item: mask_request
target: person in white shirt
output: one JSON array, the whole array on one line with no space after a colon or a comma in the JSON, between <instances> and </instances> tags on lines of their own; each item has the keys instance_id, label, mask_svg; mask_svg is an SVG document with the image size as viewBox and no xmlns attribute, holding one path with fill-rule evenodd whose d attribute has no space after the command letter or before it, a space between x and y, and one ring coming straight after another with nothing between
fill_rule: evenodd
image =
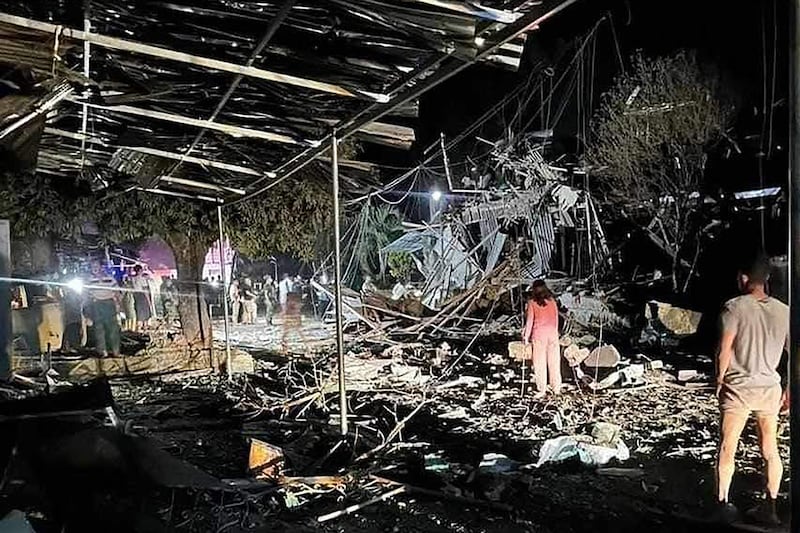
<instances>
[{"instance_id":1,"label":"person in white shirt","mask_svg":"<svg viewBox=\"0 0 800 533\"><path fill-rule=\"evenodd\" d=\"M148 277L141 265L134 266L134 274L131 279L133 285L136 314L139 330L142 331L146 329L149 324L152 313L150 289L150 285Z\"/></svg>"},{"instance_id":2,"label":"person in white shirt","mask_svg":"<svg viewBox=\"0 0 800 533\"><path fill-rule=\"evenodd\" d=\"M229 290L229 298L231 302L231 309L232 313L231 317L234 323L239 323L239 317L241 305L241 298L238 280L234 280L230 283Z\"/></svg>"},{"instance_id":3,"label":"person in white shirt","mask_svg":"<svg viewBox=\"0 0 800 533\"><path fill-rule=\"evenodd\" d=\"M294 285L292 280L288 274L284 274L281 281L278 286L278 291L279 303L281 307L282 313L286 311L289 293L293 292Z\"/></svg>"}]
</instances>

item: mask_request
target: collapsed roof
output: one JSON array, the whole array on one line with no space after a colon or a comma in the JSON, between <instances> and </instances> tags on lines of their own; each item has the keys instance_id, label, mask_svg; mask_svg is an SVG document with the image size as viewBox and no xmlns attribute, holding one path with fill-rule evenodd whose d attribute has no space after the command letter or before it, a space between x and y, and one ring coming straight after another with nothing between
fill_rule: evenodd
<instances>
[{"instance_id":1,"label":"collapsed roof","mask_svg":"<svg viewBox=\"0 0 800 533\"><path fill-rule=\"evenodd\" d=\"M203 194L228 200L245 199L263 191L310 162L324 157L334 133L339 140L352 134L362 140L407 149L415 139L409 124L418 111L417 98L427 89L479 61L517 69L527 32L576 0L488 0L484 2L448 0L358 1L338 0L210 1L86 0L23 0L5 3L0 14L0 65L33 73L39 100L50 104L27 112L38 116L41 135L36 171L62 176L87 178L97 188L110 186L121 174L134 177L134 187L153 191ZM343 161L344 168L360 176L349 183L369 187L369 166ZM22 119L2 121L1 138L20 126ZM0 89L0 95L25 91L11 81ZM75 89L68 92L57 82L69 81Z\"/></svg>"}]
</instances>

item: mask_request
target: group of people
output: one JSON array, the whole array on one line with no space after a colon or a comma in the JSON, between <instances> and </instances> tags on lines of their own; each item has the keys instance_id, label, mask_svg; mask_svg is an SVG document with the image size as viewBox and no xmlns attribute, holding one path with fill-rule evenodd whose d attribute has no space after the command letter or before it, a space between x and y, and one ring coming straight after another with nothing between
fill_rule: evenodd
<instances>
[{"instance_id":1,"label":"group of people","mask_svg":"<svg viewBox=\"0 0 800 533\"><path fill-rule=\"evenodd\" d=\"M728 301L722 311L716 374L716 392L720 413L720 440L716 467L718 520L733 523L738 517L738 511L728 497L735 469L735 456L742 433L750 417L754 415L757 426L759 446L764 460L766 497L761 504L747 513L750 517L766 524L777 525L779 521L776 504L783 472L778 446L778 416L789 409L789 389L783 385L779 367L784 353L789 350L789 307L766 293L771 266L766 258L760 256L744 261L738 271L737 280L741 295ZM562 384L558 327L559 313L555 297L543 281L536 281L528 294L522 340L529 347L534 370L537 396L544 396L549 391L556 395L561 392Z\"/></svg>"},{"instance_id":2,"label":"group of people","mask_svg":"<svg viewBox=\"0 0 800 533\"><path fill-rule=\"evenodd\" d=\"M175 297L174 280L170 278L160 281L142 265L123 271L120 277L115 276L99 262L93 262L86 290L81 293L67 290L64 343L66 349L82 347L88 343L87 330L91 330L94 347L101 356L120 356L121 331L143 332L150 328L153 317L173 315Z\"/></svg>"},{"instance_id":3,"label":"group of people","mask_svg":"<svg viewBox=\"0 0 800 533\"><path fill-rule=\"evenodd\" d=\"M302 289L302 282L299 276L293 278L288 274L284 274L280 282L276 282L270 275L265 276L263 282L257 285L249 278L236 279L231 282L228 289L228 297L231 304L231 316L234 323L249 324L255 324L258 312L259 302L264 306L267 323L271 325L277 310L285 314L293 307L292 302L298 299L298 295Z\"/></svg>"},{"instance_id":4,"label":"group of people","mask_svg":"<svg viewBox=\"0 0 800 533\"><path fill-rule=\"evenodd\" d=\"M157 303L154 295L161 292L156 287L157 282L151 274L140 265L135 265L132 270L127 271L123 276L121 283L123 289L122 302L122 309L125 316L123 326L126 331L144 331L149 327L151 318L157 315Z\"/></svg>"}]
</instances>

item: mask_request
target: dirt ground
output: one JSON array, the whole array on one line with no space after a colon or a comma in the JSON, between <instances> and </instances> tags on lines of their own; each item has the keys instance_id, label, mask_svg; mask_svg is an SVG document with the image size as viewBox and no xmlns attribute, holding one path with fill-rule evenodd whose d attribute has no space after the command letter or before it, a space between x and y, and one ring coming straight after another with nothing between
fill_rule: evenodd
<instances>
[{"instance_id":1,"label":"dirt ground","mask_svg":"<svg viewBox=\"0 0 800 533\"><path fill-rule=\"evenodd\" d=\"M352 476L336 487L270 487L224 494L163 495L160 511L174 531L321 531L496 532L513 530L539 532L764 530L743 525L727 530L706 523L712 498L717 410L710 389L691 389L674 383L668 370L649 373L646 387L597 393L583 392L574 387L560 397L537 401L519 394L519 366L485 355L464 357L450 381L438 379L448 385L403 387L396 383L350 393L351 433L346 443L337 446L336 394L326 390L317 400L285 407L302 394L285 379L288 366L296 374L307 361L279 364L274 359L257 361L260 376L240 377L232 384L213 376L165 383L149 381L115 383L113 389L119 412L130 429L156 439L169 452L222 479L247 479L249 439L257 438L284 448L289 476L336 474ZM543 441L556 436L585 434L597 420L615 423L632 456L612 470L597 470L573 462L534 468ZM757 501L762 484L754 427L748 427L740 452L732 499L744 510ZM368 481L370 474L430 490L435 494L402 494L349 515L318 524L317 517L368 500L390 489ZM502 474L480 466L483 457L491 453L500 454L515 466ZM358 457L373 452L407 415L412 414L392 442L364 460ZM781 424L781 453L788 468L788 423ZM405 354L403 362L412 368L415 359ZM397 374L398 357L389 371ZM275 386L283 374L286 386ZM423 375L436 370L423 365ZM472 498L485 503L464 502L463 498ZM788 504L781 513L788 520Z\"/></svg>"}]
</instances>

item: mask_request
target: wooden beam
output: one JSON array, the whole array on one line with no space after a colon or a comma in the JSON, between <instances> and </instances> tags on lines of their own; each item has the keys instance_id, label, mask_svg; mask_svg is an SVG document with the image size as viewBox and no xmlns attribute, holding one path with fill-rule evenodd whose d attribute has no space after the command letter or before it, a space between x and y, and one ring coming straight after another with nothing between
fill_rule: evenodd
<instances>
[{"instance_id":1,"label":"wooden beam","mask_svg":"<svg viewBox=\"0 0 800 533\"><path fill-rule=\"evenodd\" d=\"M416 139L415 130L409 127L379 122L371 122L358 129L358 133L365 135L362 140L404 149L409 149ZM321 121L331 126L336 124L335 120L325 119Z\"/></svg>"},{"instance_id":2,"label":"wooden beam","mask_svg":"<svg viewBox=\"0 0 800 533\"><path fill-rule=\"evenodd\" d=\"M301 144L289 136L247 128L206 120L196 119L179 115L124 105L111 106L88 103L88 107L119 113L145 117L190 126L211 129L222 132L235 137L243 137L254 138L286 144ZM67 99L73 103L84 104L82 100L75 98ZM307 141L309 145L315 145L312 141Z\"/></svg>"},{"instance_id":3,"label":"wooden beam","mask_svg":"<svg viewBox=\"0 0 800 533\"><path fill-rule=\"evenodd\" d=\"M390 99L387 95L370 93L365 91L354 92L338 85L274 72L259 68L239 65L225 61L195 55L137 42L74 29L0 12L0 22L52 34L60 30L63 37L84 41L106 48L125 51L193 65L283 84L349 97L366 96L378 102L386 102Z\"/></svg>"},{"instance_id":4,"label":"wooden beam","mask_svg":"<svg viewBox=\"0 0 800 533\"><path fill-rule=\"evenodd\" d=\"M370 162L366 162L354 160L337 160L340 167L350 168L364 172L372 172L376 169L376 164ZM331 163L332 159L330 157L320 156L316 158L327 163Z\"/></svg>"}]
</instances>

